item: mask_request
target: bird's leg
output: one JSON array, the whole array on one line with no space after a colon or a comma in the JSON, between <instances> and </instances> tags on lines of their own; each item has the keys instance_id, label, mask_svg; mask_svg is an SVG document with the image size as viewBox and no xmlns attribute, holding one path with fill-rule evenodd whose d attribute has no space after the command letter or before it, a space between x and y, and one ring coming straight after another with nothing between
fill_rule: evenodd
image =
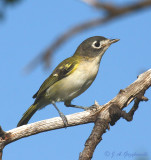
<instances>
[{"instance_id":1,"label":"bird's leg","mask_svg":"<svg viewBox=\"0 0 151 160\"><path fill-rule=\"evenodd\" d=\"M59 114L62 119L63 122L66 128L68 126L68 122L66 116L59 110L54 101L52 103L54 107L55 107Z\"/></svg>"},{"instance_id":2,"label":"bird's leg","mask_svg":"<svg viewBox=\"0 0 151 160\"><path fill-rule=\"evenodd\" d=\"M90 108L88 107L79 106L71 104L71 101L67 101L64 103L66 107L71 107L78 108L82 109L87 110Z\"/></svg>"}]
</instances>

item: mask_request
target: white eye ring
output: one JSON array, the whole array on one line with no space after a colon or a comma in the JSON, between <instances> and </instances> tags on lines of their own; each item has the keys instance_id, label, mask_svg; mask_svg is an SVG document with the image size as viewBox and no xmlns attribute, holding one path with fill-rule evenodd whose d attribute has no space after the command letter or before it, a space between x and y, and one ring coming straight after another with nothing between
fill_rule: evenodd
<instances>
[{"instance_id":1,"label":"white eye ring","mask_svg":"<svg viewBox=\"0 0 151 160\"><path fill-rule=\"evenodd\" d=\"M100 49L102 46L101 42L95 41L92 43L92 47L96 49ZM98 46L98 44L99 44L99 45Z\"/></svg>"}]
</instances>

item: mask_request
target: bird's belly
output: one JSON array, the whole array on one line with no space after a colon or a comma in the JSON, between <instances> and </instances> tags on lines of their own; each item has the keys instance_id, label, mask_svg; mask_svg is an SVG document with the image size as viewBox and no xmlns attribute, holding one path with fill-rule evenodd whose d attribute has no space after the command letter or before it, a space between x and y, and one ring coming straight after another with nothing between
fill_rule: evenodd
<instances>
[{"instance_id":1,"label":"bird's belly","mask_svg":"<svg viewBox=\"0 0 151 160\"><path fill-rule=\"evenodd\" d=\"M78 69L68 76L57 82L48 89L46 95L49 99L51 101L62 101L71 100L83 93L92 83L94 80L97 74L99 66L91 66L93 67L87 66L80 66Z\"/></svg>"}]
</instances>

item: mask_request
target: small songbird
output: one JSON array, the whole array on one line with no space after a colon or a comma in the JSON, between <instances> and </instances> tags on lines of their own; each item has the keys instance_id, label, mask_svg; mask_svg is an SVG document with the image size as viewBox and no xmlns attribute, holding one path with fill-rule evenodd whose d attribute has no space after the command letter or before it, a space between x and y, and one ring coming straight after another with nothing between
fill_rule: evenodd
<instances>
[{"instance_id":1,"label":"small songbird","mask_svg":"<svg viewBox=\"0 0 151 160\"><path fill-rule=\"evenodd\" d=\"M65 126L69 125L68 124L67 120L64 114L57 108L56 103L57 102L64 102L64 104L68 107L73 107L85 109L85 107L75 105L71 104L71 101L78 96L88 89L96 77L96 76L98 72L101 59L105 52L109 47L112 43L119 41L119 39L108 39L104 37L100 36L95 36L87 39L81 43L75 52L73 56L66 59L57 66L50 76L46 79L37 92L33 97L35 100L34 102L24 114L22 118L19 122L17 126L21 126L22 125L27 124L30 119L36 111L43 108L49 104L52 104L57 110L64 123Z\"/></svg>"}]
</instances>

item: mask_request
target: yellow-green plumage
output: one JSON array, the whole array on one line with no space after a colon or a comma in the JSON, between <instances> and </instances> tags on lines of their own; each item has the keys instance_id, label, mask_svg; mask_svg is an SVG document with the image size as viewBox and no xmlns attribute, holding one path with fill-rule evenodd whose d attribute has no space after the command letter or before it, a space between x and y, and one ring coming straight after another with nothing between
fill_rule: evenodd
<instances>
[{"instance_id":1,"label":"yellow-green plumage","mask_svg":"<svg viewBox=\"0 0 151 160\"><path fill-rule=\"evenodd\" d=\"M44 82L41 86L37 93L33 96L33 98L37 98L38 96L42 96L43 93L45 93L45 89L46 90L55 83L60 80L66 77L70 74L74 72L76 69L81 59L81 57L76 58L72 57L65 59L64 61L59 64L53 72Z\"/></svg>"},{"instance_id":2,"label":"yellow-green plumage","mask_svg":"<svg viewBox=\"0 0 151 160\"><path fill-rule=\"evenodd\" d=\"M20 121L19 122L17 126L20 126L28 123L28 122L33 115L38 109L36 108L37 104L34 104L33 106L32 104L24 114Z\"/></svg>"},{"instance_id":3,"label":"yellow-green plumage","mask_svg":"<svg viewBox=\"0 0 151 160\"><path fill-rule=\"evenodd\" d=\"M78 66L79 62L81 58L75 58L71 57L66 59L58 65L51 75L47 78L41 86L37 93L32 97L36 99L33 105L30 106L28 110L24 113L22 118L19 122L17 126L21 126L22 125L27 124L30 119L37 110L42 108L49 104L49 103L46 97L46 92L50 87L56 85L54 84L58 82L62 79L66 77L70 74L74 72ZM52 90L54 91L51 93L55 93L55 90L58 90L60 89L56 87L57 88ZM54 98L56 97L51 97Z\"/></svg>"},{"instance_id":4,"label":"yellow-green plumage","mask_svg":"<svg viewBox=\"0 0 151 160\"><path fill-rule=\"evenodd\" d=\"M72 57L68 58L59 64L52 73L44 82L41 86L38 91L33 97L35 100L34 104L25 112L22 118L19 122L17 126L20 126L28 123L28 122L32 116L37 110L42 108L49 104L53 104L54 106L58 111L65 125L67 126L67 120L65 116L60 112L55 103L55 102L59 102L62 101L68 107L75 107L84 109L84 107L73 105L71 103L72 100L81 94L90 87L96 76L97 75L101 59L103 55L109 46L113 43L117 42L119 40L117 39L110 40L108 39L100 36L97 36L89 38L80 44L75 53Z\"/></svg>"}]
</instances>

